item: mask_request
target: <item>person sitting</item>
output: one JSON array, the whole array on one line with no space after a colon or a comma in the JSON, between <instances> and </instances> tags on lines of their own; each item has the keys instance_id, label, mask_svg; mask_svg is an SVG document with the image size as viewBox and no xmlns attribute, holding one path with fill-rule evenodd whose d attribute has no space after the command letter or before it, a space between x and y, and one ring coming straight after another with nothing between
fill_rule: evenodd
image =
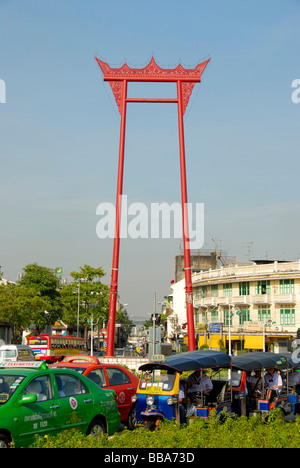
<instances>
[{"instance_id":1,"label":"person sitting","mask_svg":"<svg viewBox=\"0 0 300 468\"><path fill-rule=\"evenodd\" d=\"M249 387L249 394L250 398L258 396L257 397L261 395L263 389L263 385L261 373L261 370L256 370L254 374L254 375L249 376L248 380L247 380Z\"/></svg>"},{"instance_id":2,"label":"person sitting","mask_svg":"<svg viewBox=\"0 0 300 468\"><path fill-rule=\"evenodd\" d=\"M188 384L188 394L190 394L201 393L202 391L206 401L208 400L209 395L213 388L213 385L211 380L203 371L197 370L189 376L187 380ZM202 374L202 379L201 377Z\"/></svg>"},{"instance_id":3,"label":"person sitting","mask_svg":"<svg viewBox=\"0 0 300 468\"><path fill-rule=\"evenodd\" d=\"M267 391L267 393L266 398L271 401L271 400L279 395L282 389L283 384L281 375L277 372L275 372L275 368L273 367L266 370L268 371L264 377L265 387Z\"/></svg>"},{"instance_id":4,"label":"person sitting","mask_svg":"<svg viewBox=\"0 0 300 468\"><path fill-rule=\"evenodd\" d=\"M36 394L37 396L37 401L42 401L47 400L47 399L46 395L42 392L42 385L40 381L35 380L31 382L30 382L27 388L26 393L29 394Z\"/></svg>"},{"instance_id":5,"label":"person sitting","mask_svg":"<svg viewBox=\"0 0 300 468\"><path fill-rule=\"evenodd\" d=\"M179 388L179 396L178 394L179 406L180 424L184 424L186 421L186 416L185 397L185 391L184 384L181 382L180 381Z\"/></svg>"}]
</instances>

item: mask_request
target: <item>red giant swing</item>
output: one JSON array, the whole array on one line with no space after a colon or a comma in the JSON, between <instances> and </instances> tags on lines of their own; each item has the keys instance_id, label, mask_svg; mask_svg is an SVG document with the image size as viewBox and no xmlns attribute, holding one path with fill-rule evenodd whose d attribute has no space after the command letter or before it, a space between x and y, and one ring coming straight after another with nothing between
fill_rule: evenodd
<instances>
[{"instance_id":1,"label":"red giant swing","mask_svg":"<svg viewBox=\"0 0 300 468\"><path fill-rule=\"evenodd\" d=\"M193 310L193 299L190 254L188 220L186 171L183 117L195 84L200 82L202 74L210 59L199 64L193 69L184 69L180 63L175 69L164 69L158 66L153 57L145 68L131 68L125 63L121 68L112 68L106 63L95 57L104 77L104 81L108 81L114 95L121 117L119 151L119 159L116 204L115 233L114 241L110 293L107 347L106 356L114 356L115 319L118 288L119 255L121 214L121 202L123 181L126 115L127 103L176 103L178 108L179 142L180 157L181 191L183 230L184 259L185 271L185 295L188 331L188 347L189 351L195 350L195 336ZM174 99L127 98L127 88L128 82L155 82L176 83L178 96Z\"/></svg>"}]
</instances>

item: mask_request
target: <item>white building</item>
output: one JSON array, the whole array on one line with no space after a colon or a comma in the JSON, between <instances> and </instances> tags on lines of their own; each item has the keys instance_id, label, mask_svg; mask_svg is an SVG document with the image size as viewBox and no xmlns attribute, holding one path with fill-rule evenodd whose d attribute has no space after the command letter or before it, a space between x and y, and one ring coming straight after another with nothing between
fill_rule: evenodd
<instances>
[{"instance_id":1,"label":"white building","mask_svg":"<svg viewBox=\"0 0 300 468\"><path fill-rule=\"evenodd\" d=\"M275 352L289 350L300 326L300 262L288 262L284 263L276 262L255 263L248 265L235 265L197 273L193 274L192 279L193 285L195 330L198 340L198 346L205 344L212 348L219 348L221 339L224 346L236 353L242 350L271 350ZM173 284L173 313L168 320L177 320L180 328L186 321L185 294L185 280Z\"/></svg>"}]
</instances>

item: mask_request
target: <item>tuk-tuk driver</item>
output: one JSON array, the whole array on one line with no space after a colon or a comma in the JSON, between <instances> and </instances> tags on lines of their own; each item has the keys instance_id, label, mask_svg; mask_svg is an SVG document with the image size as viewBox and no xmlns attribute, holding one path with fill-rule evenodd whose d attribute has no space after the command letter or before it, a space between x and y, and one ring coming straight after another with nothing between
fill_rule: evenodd
<instances>
[{"instance_id":1,"label":"tuk-tuk driver","mask_svg":"<svg viewBox=\"0 0 300 468\"><path fill-rule=\"evenodd\" d=\"M186 417L185 398L185 391L184 386L182 382L180 382L179 389L179 396L178 394L179 400L179 408L180 420L180 424L184 424L186 421Z\"/></svg>"},{"instance_id":2,"label":"tuk-tuk driver","mask_svg":"<svg viewBox=\"0 0 300 468\"><path fill-rule=\"evenodd\" d=\"M267 369L267 373L264 377L265 386L267 390L267 399L271 399L272 396L276 396L281 392L282 386L283 384L281 375L277 372L275 372L275 367Z\"/></svg>"},{"instance_id":3,"label":"tuk-tuk driver","mask_svg":"<svg viewBox=\"0 0 300 468\"><path fill-rule=\"evenodd\" d=\"M201 392L201 371L197 370L189 376L187 380L188 384L188 393L199 392ZM202 374L202 384L203 394L205 395L209 395L213 388L213 385L211 380L203 371Z\"/></svg>"}]
</instances>

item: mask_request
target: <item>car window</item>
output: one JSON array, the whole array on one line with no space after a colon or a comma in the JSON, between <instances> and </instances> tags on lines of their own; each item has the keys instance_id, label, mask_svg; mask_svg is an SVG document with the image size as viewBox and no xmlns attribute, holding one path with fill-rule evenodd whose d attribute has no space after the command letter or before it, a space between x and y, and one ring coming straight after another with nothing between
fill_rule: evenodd
<instances>
[{"instance_id":1,"label":"car window","mask_svg":"<svg viewBox=\"0 0 300 468\"><path fill-rule=\"evenodd\" d=\"M19 348L18 353L19 358L24 360L29 359L29 360L33 358L34 358L34 354L31 349L20 349Z\"/></svg>"},{"instance_id":2,"label":"car window","mask_svg":"<svg viewBox=\"0 0 300 468\"><path fill-rule=\"evenodd\" d=\"M87 375L89 379L90 379L94 382L100 387L105 387L106 385L104 373L103 369L95 369L92 371Z\"/></svg>"},{"instance_id":3,"label":"car window","mask_svg":"<svg viewBox=\"0 0 300 468\"><path fill-rule=\"evenodd\" d=\"M53 390L50 376L48 375L43 375L37 377L29 382L29 383L25 389L23 395L28 394L36 394L37 396L37 401L43 401L52 400L53 398Z\"/></svg>"},{"instance_id":4,"label":"car window","mask_svg":"<svg viewBox=\"0 0 300 468\"><path fill-rule=\"evenodd\" d=\"M125 384L130 383L130 379L125 372L120 369L114 368L106 368L109 380L109 385L112 386Z\"/></svg>"},{"instance_id":5,"label":"car window","mask_svg":"<svg viewBox=\"0 0 300 468\"><path fill-rule=\"evenodd\" d=\"M0 406L6 403L13 394L20 384L25 378L25 376L19 375L3 375L3 373L0 377Z\"/></svg>"},{"instance_id":6,"label":"car window","mask_svg":"<svg viewBox=\"0 0 300 468\"><path fill-rule=\"evenodd\" d=\"M55 377L58 388L60 398L73 396L83 394L89 393L87 388L80 379L74 376L66 374L56 374Z\"/></svg>"},{"instance_id":7,"label":"car window","mask_svg":"<svg viewBox=\"0 0 300 468\"><path fill-rule=\"evenodd\" d=\"M9 358L16 357L17 355L16 351L15 349L11 349L9 350L3 350L3 357L5 358Z\"/></svg>"}]
</instances>

